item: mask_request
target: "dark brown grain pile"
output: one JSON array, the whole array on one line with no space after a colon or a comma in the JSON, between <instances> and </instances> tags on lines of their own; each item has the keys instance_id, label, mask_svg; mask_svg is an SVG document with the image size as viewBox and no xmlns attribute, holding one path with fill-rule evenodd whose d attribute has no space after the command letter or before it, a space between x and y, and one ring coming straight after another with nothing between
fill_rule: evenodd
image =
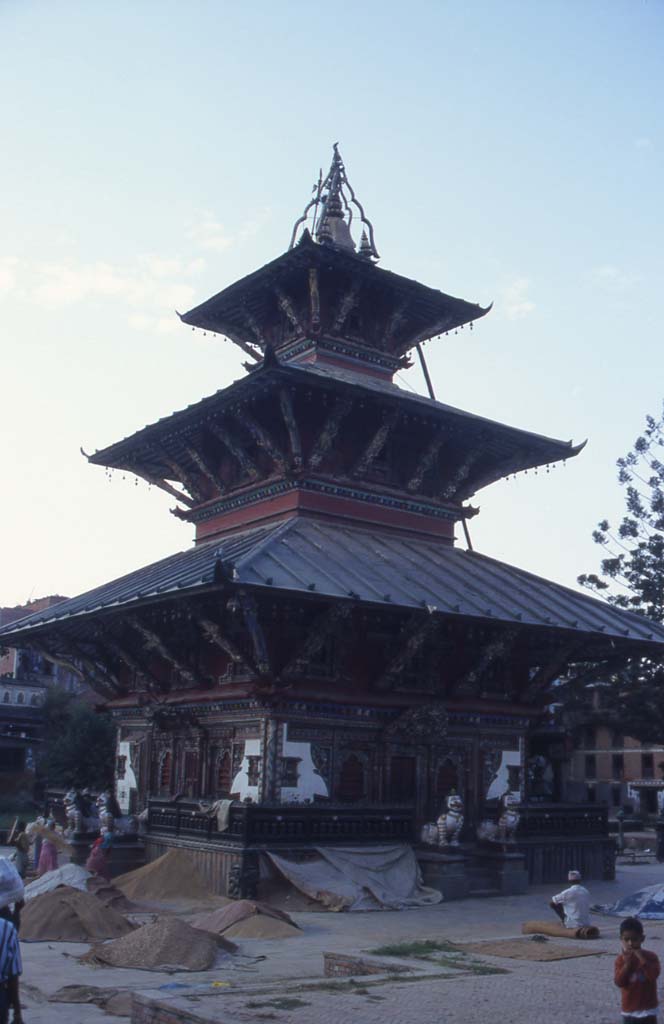
<instances>
[{"instance_id":1,"label":"dark brown grain pile","mask_svg":"<svg viewBox=\"0 0 664 1024\"><path fill-rule=\"evenodd\" d=\"M108 943L94 946L92 950L80 959L84 962L100 963L116 967L168 971L204 971L213 966L220 950L229 951L222 938L191 927L176 917L161 917L151 924L142 926L130 934Z\"/></svg>"},{"instance_id":2,"label":"dark brown grain pile","mask_svg":"<svg viewBox=\"0 0 664 1024\"><path fill-rule=\"evenodd\" d=\"M32 899L22 912L20 935L22 941L60 941L87 942L120 937L133 931L134 926L111 906L106 906L93 894L62 886Z\"/></svg>"}]
</instances>

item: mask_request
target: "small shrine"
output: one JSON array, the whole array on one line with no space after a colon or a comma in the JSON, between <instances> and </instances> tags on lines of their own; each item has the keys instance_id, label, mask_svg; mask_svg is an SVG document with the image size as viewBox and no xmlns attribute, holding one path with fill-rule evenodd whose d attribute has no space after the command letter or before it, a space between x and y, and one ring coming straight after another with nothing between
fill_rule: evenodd
<instances>
[{"instance_id":1,"label":"small shrine","mask_svg":"<svg viewBox=\"0 0 664 1024\"><path fill-rule=\"evenodd\" d=\"M481 489L512 474L576 457L584 446L522 430L436 401L398 387L394 373L423 357L422 343L460 344L490 310L382 268L373 227L350 184L336 145L331 166L294 228L287 251L181 316L183 323L228 338L248 356L244 378L88 457L91 465L133 474L174 498L173 514L193 528L196 541L187 549L1 630L0 642L25 647L83 674L118 722L116 797L124 814L147 813L145 848L149 859L172 847L187 849L218 892L247 895L255 892L261 850L301 851L330 843L406 842L418 848L431 878L444 869L472 882L482 849L489 859L520 855L532 881L555 880L576 866L591 878L612 873L613 851L602 806L560 804L561 784L529 793L529 780L540 762L537 786L552 771L540 729L542 693L569 665L657 655L664 649L664 627L472 550L467 524L479 511L472 503Z\"/></svg>"}]
</instances>

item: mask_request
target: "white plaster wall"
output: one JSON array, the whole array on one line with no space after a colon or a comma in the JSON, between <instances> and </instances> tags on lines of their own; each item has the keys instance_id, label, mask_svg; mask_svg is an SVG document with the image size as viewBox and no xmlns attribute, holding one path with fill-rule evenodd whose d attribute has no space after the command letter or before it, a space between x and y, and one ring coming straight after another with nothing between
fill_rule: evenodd
<instances>
[{"instance_id":1,"label":"white plaster wall","mask_svg":"<svg viewBox=\"0 0 664 1024\"><path fill-rule=\"evenodd\" d=\"M513 766L518 768L521 764L521 754L519 750L503 750L501 753L501 760L497 771L489 787L486 797L488 799L499 798L508 792L508 780L509 778L508 767ZM520 796L517 790L515 795Z\"/></svg>"},{"instance_id":2,"label":"white plaster wall","mask_svg":"<svg viewBox=\"0 0 664 1024\"><path fill-rule=\"evenodd\" d=\"M328 797L329 793L326 783L316 770L311 753L311 742L292 742L288 740L288 724L284 724L282 754L283 758L299 758L298 773L298 787L282 787L280 791L280 798L282 802L301 802L312 799L316 796Z\"/></svg>"},{"instance_id":3,"label":"white plaster wall","mask_svg":"<svg viewBox=\"0 0 664 1024\"><path fill-rule=\"evenodd\" d=\"M244 752L244 756L240 766L240 770L233 779L230 790L232 794L239 794L239 799L244 799L250 796L254 802L258 801L259 786L250 786L248 782L248 769L249 765L248 758L251 756L261 756L261 749L262 745L260 739L251 739L245 741Z\"/></svg>"},{"instance_id":4,"label":"white plaster wall","mask_svg":"<svg viewBox=\"0 0 664 1024\"><path fill-rule=\"evenodd\" d=\"M137 789L137 780L131 762L131 744L126 741L120 741L118 745L117 753L119 757L126 756L126 765L124 778L116 780L116 798L121 809L125 814L129 813L131 791Z\"/></svg>"}]
</instances>

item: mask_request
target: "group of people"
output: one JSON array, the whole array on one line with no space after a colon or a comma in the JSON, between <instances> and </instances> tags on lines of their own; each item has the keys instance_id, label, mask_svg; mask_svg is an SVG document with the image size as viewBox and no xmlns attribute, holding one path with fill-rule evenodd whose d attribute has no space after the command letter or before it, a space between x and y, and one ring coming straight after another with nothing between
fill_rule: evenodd
<instances>
[{"instance_id":1,"label":"group of people","mask_svg":"<svg viewBox=\"0 0 664 1024\"><path fill-rule=\"evenodd\" d=\"M21 1024L22 1020L19 991L19 978L22 972L22 965L19 938L21 908L24 904L24 881L32 866L38 877L58 868L58 847L49 837L49 833L55 833L56 825L55 820L41 818L31 827L23 821L17 821L10 844L14 847L13 862L0 857L0 1024L8 1024L11 1009L14 1024ZM112 841L112 833L106 832L95 840L86 865L87 869L107 879L111 876L108 869L108 857Z\"/></svg>"},{"instance_id":2,"label":"group of people","mask_svg":"<svg viewBox=\"0 0 664 1024\"><path fill-rule=\"evenodd\" d=\"M40 819L28 826L24 821L18 821L10 842L14 849L14 864L21 878L25 879L32 866L38 878L58 868L58 849L56 843L49 837L49 833L55 833L56 829L55 819ZM101 834L93 843L85 868L109 881L109 857L114 835L108 830L103 830ZM31 857L31 847L34 843L34 850Z\"/></svg>"},{"instance_id":3,"label":"group of people","mask_svg":"<svg viewBox=\"0 0 664 1024\"><path fill-rule=\"evenodd\" d=\"M645 935L642 922L637 917L628 917L621 922L619 930L621 953L617 956L614 967L614 980L621 992L622 1024L657 1024L658 1008L657 979L660 973L660 963L656 953L643 949ZM554 896L550 902L551 907L567 928L577 930L590 926L591 897L588 889L583 886L579 871L570 871L568 875L569 887Z\"/></svg>"},{"instance_id":4,"label":"group of people","mask_svg":"<svg viewBox=\"0 0 664 1024\"><path fill-rule=\"evenodd\" d=\"M54 819L38 818L32 827L26 825L25 821L18 821L14 830L14 834L10 841L10 845L14 846L14 860L15 866L21 878L25 879L32 864L38 877L58 867L58 852L56 844L47 836L49 832L54 833L56 829L56 823ZM31 848L34 843L34 850L31 859Z\"/></svg>"}]
</instances>

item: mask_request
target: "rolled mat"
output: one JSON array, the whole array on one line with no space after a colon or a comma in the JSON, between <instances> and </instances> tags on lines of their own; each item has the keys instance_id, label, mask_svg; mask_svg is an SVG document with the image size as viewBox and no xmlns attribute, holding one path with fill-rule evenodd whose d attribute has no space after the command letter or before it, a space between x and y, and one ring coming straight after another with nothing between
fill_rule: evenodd
<instances>
[{"instance_id":1,"label":"rolled mat","mask_svg":"<svg viewBox=\"0 0 664 1024\"><path fill-rule=\"evenodd\" d=\"M592 925L575 928L567 928L561 923L552 922L548 921L527 921L522 924L522 934L541 934L554 937L559 937L575 939L596 939L600 937L600 933L597 927Z\"/></svg>"}]
</instances>

